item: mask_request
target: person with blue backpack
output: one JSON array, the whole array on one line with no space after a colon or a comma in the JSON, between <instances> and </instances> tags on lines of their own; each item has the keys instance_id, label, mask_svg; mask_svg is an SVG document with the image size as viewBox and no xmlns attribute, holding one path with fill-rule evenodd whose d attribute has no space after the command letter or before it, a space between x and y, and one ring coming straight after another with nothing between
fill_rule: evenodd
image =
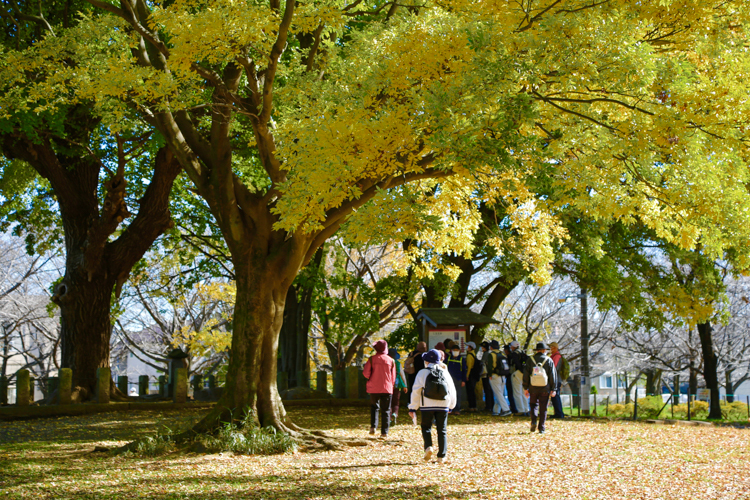
<instances>
[{"instance_id":1,"label":"person with blue backpack","mask_svg":"<svg viewBox=\"0 0 750 500\"><path fill-rule=\"evenodd\" d=\"M425 368L418 373L412 390L409 408L409 413L413 420L416 421L416 411L421 409L421 428L425 451L424 460L429 462L433 456L433 444L431 431L433 420L436 425L438 446L437 461L440 465L446 462L447 448L447 430L448 412L456 406L457 399L454 385L450 379L447 368L441 361L441 353L434 349L421 355L425 363Z\"/></svg>"}]
</instances>

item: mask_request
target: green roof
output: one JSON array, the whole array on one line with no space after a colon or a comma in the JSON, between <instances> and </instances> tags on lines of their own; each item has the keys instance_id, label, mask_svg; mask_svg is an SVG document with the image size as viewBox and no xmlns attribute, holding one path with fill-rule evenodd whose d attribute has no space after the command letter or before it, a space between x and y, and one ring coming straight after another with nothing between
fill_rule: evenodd
<instances>
[{"instance_id":1,"label":"green roof","mask_svg":"<svg viewBox=\"0 0 750 500\"><path fill-rule=\"evenodd\" d=\"M490 324L499 322L490 317L476 313L467 308L457 309L459 308L426 308L418 310L417 320L425 320L433 326L457 325L479 325Z\"/></svg>"}]
</instances>

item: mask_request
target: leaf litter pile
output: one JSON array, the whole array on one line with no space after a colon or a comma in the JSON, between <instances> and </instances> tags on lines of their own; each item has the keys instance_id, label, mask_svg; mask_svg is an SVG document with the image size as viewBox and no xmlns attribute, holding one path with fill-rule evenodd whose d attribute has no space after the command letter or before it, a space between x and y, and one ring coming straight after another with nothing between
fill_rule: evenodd
<instances>
[{"instance_id":1,"label":"leaf litter pile","mask_svg":"<svg viewBox=\"0 0 750 500\"><path fill-rule=\"evenodd\" d=\"M376 499L494 498L505 499L750 499L750 430L727 427L691 427L622 422L551 421L544 436L528 433L528 419L467 415L449 418L449 464L425 463L419 427L396 425L385 442L369 437L369 408L296 408L289 411L294 421L303 427L326 430L336 436L367 438L370 446L345 448L338 451L300 452L269 456L250 456L225 453L209 455L179 451L151 458L92 452L96 446L114 447L166 427L184 428L201 417L200 411L142 412L116 413L16 422L0 422L0 498L77 498L232 499L236 498L275 499L359 498Z\"/></svg>"}]
</instances>

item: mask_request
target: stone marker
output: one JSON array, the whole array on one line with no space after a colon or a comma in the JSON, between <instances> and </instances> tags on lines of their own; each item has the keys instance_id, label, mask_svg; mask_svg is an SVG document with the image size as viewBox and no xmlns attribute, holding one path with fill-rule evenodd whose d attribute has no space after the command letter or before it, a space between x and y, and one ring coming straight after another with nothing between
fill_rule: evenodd
<instances>
[{"instance_id":1,"label":"stone marker","mask_svg":"<svg viewBox=\"0 0 750 500\"><path fill-rule=\"evenodd\" d=\"M187 400L187 368L177 368L175 374L175 379L174 394L173 399L174 403L185 403Z\"/></svg>"},{"instance_id":2,"label":"stone marker","mask_svg":"<svg viewBox=\"0 0 750 500\"><path fill-rule=\"evenodd\" d=\"M328 392L327 382L328 376L326 371L321 370L317 372L316 377L316 391Z\"/></svg>"},{"instance_id":3,"label":"stone marker","mask_svg":"<svg viewBox=\"0 0 750 500\"><path fill-rule=\"evenodd\" d=\"M33 376L29 376L29 398L31 404L35 401L35 385L36 381Z\"/></svg>"},{"instance_id":4,"label":"stone marker","mask_svg":"<svg viewBox=\"0 0 750 500\"><path fill-rule=\"evenodd\" d=\"M124 395L129 396L128 387L129 380L127 376L118 376L117 381L117 387Z\"/></svg>"},{"instance_id":5,"label":"stone marker","mask_svg":"<svg viewBox=\"0 0 750 500\"><path fill-rule=\"evenodd\" d=\"M296 372L297 382L297 387L310 388L310 382L309 371L303 370Z\"/></svg>"},{"instance_id":6,"label":"stone marker","mask_svg":"<svg viewBox=\"0 0 750 500\"><path fill-rule=\"evenodd\" d=\"M216 387L216 379L215 375L208 375L207 379L208 381L208 389L211 390L215 389Z\"/></svg>"},{"instance_id":7,"label":"stone marker","mask_svg":"<svg viewBox=\"0 0 750 500\"><path fill-rule=\"evenodd\" d=\"M193 392L194 394L202 390L203 390L203 379L202 375L197 374L193 376L192 380L192 384Z\"/></svg>"},{"instance_id":8,"label":"stone marker","mask_svg":"<svg viewBox=\"0 0 750 500\"><path fill-rule=\"evenodd\" d=\"M29 392L30 388L30 374L28 370L24 369L18 371L16 377L16 406L28 406L30 396Z\"/></svg>"},{"instance_id":9,"label":"stone marker","mask_svg":"<svg viewBox=\"0 0 750 500\"><path fill-rule=\"evenodd\" d=\"M278 371L277 374L277 386L278 392L282 392L288 390L288 376L287 372Z\"/></svg>"},{"instance_id":10,"label":"stone marker","mask_svg":"<svg viewBox=\"0 0 750 500\"><path fill-rule=\"evenodd\" d=\"M138 382L139 386L139 396L145 396L149 394L149 376L147 375L141 375Z\"/></svg>"},{"instance_id":11,"label":"stone marker","mask_svg":"<svg viewBox=\"0 0 750 500\"><path fill-rule=\"evenodd\" d=\"M159 396L164 398L168 397L168 386L167 377L168 376L162 375L158 377L159 389Z\"/></svg>"},{"instance_id":12,"label":"stone marker","mask_svg":"<svg viewBox=\"0 0 750 500\"><path fill-rule=\"evenodd\" d=\"M346 374L345 370L335 370L333 373L333 379L334 397L338 399L345 399L347 394L346 389Z\"/></svg>"},{"instance_id":13,"label":"stone marker","mask_svg":"<svg viewBox=\"0 0 750 500\"><path fill-rule=\"evenodd\" d=\"M64 405L71 404L72 382L72 369L68 368L63 368L59 370L59 393L58 404Z\"/></svg>"},{"instance_id":14,"label":"stone marker","mask_svg":"<svg viewBox=\"0 0 750 500\"><path fill-rule=\"evenodd\" d=\"M0 405L8 405L8 379L4 376L0 376Z\"/></svg>"},{"instance_id":15,"label":"stone marker","mask_svg":"<svg viewBox=\"0 0 750 500\"><path fill-rule=\"evenodd\" d=\"M346 399L359 399L359 368L356 366L350 366L346 368Z\"/></svg>"},{"instance_id":16,"label":"stone marker","mask_svg":"<svg viewBox=\"0 0 750 500\"><path fill-rule=\"evenodd\" d=\"M48 377L47 382L47 394L51 394L58 390L59 388L59 378L57 377Z\"/></svg>"},{"instance_id":17,"label":"stone marker","mask_svg":"<svg viewBox=\"0 0 750 500\"><path fill-rule=\"evenodd\" d=\"M111 372L109 367L99 367L96 372L96 398L98 403L102 404L106 404L110 402L110 394Z\"/></svg>"}]
</instances>

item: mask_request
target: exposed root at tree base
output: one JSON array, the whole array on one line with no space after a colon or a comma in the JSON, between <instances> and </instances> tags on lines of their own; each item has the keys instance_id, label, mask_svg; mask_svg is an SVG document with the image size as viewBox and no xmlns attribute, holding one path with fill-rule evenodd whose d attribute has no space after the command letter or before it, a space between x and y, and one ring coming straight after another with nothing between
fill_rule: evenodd
<instances>
[{"instance_id":1,"label":"exposed root at tree base","mask_svg":"<svg viewBox=\"0 0 750 500\"><path fill-rule=\"evenodd\" d=\"M300 450L305 452L328 451L339 451L349 447L354 447L369 446L373 443L369 440L356 438L337 437L323 431L304 431L296 438L300 445Z\"/></svg>"}]
</instances>

